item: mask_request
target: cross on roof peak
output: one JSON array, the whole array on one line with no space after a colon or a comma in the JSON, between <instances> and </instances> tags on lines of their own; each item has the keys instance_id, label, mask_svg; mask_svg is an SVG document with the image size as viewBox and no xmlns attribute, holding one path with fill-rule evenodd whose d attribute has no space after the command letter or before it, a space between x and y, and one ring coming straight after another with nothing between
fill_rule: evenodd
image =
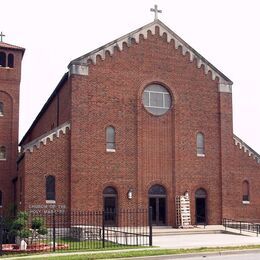
<instances>
[{"instance_id":1,"label":"cross on roof peak","mask_svg":"<svg viewBox=\"0 0 260 260\"><path fill-rule=\"evenodd\" d=\"M159 10L157 5L154 5L154 8L150 8L150 11L155 13L154 21L155 20L159 19L158 18L158 13L162 13L162 10Z\"/></svg>"},{"instance_id":2,"label":"cross on roof peak","mask_svg":"<svg viewBox=\"0 0 260 260\"><path fill-rule=\"evenodd\" d=\"M5 36L2 31L0 34L0 42L3 42L3 37L5 37Z\"/></svg>"}]
</instances>

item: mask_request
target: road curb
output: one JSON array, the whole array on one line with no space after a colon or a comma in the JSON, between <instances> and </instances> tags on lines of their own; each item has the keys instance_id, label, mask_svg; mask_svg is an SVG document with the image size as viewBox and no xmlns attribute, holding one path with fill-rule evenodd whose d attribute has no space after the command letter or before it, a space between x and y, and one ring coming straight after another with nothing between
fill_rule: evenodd
<instances>
[{"instance_id":1,"label":"road curb","mask_svg":"<svg viewBox=\"0 0 260 260\"><path fill-rule=\"evenodd\" d=\"M260 253L260 248L258 249L249 249L227 250L223 250L211 252L199 252L195 253L177 254L162 255L150 256L131 257L123 258L117 258L115 259L121 260L138 259L140 260L149 258L156 259L183 259L191 257L202 257L209 256L230 255L234 255L246 253ZM87 255L107 253L117 253L122 252L141 251L146 250L155 251L163 249L161 248L141 248L139 249L127 249L117 250L101 251L81 252L59 253L45 254L37 255L18 256L12 257L0 257L0 259L7 259L11 260L22 259L43 259L49 257L55 257L70 256L79 255L77 256L83 255ZM167 251L167 248L163 248L166 249Z\"/></svg>"},{"instance_id":2,"label":"road curb","mask_svg":"<svg viewBox=\"0 0 260 260\"><path fill-rule=\"evenodd\" d=\"M116 258L119 260L136 259L140 260L149 258L154 259L182 259L196 257L216 256L227 255L235 255L249 253L247 254L260 253L260 249L243 249L241 250L229 250L209 252L188 253L186 254L176 254L162 255L152 256L148 256L125 258Z\"/></svg>"}]
</instances>

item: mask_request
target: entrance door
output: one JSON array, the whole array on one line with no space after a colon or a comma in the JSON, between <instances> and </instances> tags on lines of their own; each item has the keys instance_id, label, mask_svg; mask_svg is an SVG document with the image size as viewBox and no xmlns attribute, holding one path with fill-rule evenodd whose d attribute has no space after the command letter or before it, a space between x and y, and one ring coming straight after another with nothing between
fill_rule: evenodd
<instances>
[{"instance_id":1,"label":"entrance door","mask_svg":"<svg viewBox=\"0 0 260 260\"><path fill-rule=\"evenodd\" d=\"M149 191L149 207L153 208L152 209L152 224L155 225L166 225L166 193L164 187L163 187L159 185L155 185L151 187Z\"/></svg>"},{"instance_id":2,"label":"entrance door","mask_svg":"<svg viewBox=\"0 0 260 260\"><path fill-rule=\"evenodd\" d=\"M117 193L115 189L111 187L107 187L104 191L103 193L104 205L104 211L105 217L104 215L105 225L114 226L116 225L117 221Z\"/></svg>"},{"instance_id":3,"label":"entrance door","mask_svg":"<svg viewBox=\"0 0 260 260\"><path fill-rule=\"evenodd\" d=\"M198 189L195 194L195 198L196 214L196 223L199 224L206 224L206 191L203 189Z\"/></svg>"}]
</instances>

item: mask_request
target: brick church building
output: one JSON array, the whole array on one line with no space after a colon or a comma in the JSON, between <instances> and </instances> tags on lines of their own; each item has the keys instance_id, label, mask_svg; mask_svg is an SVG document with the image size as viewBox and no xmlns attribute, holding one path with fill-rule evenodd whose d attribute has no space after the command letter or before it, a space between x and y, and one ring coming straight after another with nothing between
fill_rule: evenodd
<instances>
[{"instance_id":1,"label":"brick church building","mask_svg":"<svg viewBox=\"0 0 260 260\"><path fill-rule=\"evenodd\" d=\"M159 20L154 21L70 62L68 69L34 121L20 142L21 152L17 155L17 147L19 104L19 86L23 48L0 42L0 192L1 211L14 204L20 209L33 210L41 209L54 210L101 210L105 208L119 209L153 208L153 224L176 226L176 197L188 193L190 198L192 223L220 224L224 217L237 219L260 220L260 156L233 133L232 112L232 81Z\"/></svg>"}]
</instances>

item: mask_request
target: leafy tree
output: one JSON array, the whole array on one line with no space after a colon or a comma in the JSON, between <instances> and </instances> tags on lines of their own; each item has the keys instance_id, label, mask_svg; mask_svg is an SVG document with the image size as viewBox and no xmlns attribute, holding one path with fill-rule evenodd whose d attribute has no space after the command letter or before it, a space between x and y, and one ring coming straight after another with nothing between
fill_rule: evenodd
<instances>
[{"instance_id":1,"label":"leafy tree","mask_svg":"<svg viewBox=\"0 0 260 260\"><path fill-rule=\"evenodd\" d=\"M44 219L40 217L36 217L32 219L31 224L31 226L28 225L29 219L29 214L26 212L18 212L17 216L11 225L11 229L10 231L12 235L20 237L21 239L25 239L30 245L34 241L38 239L40 235L45 235L48 233L47 229L44 225Z\"/></svg>"},{"instance_id":2,"label":"leafy tree","mask_svg":"<svg viewBox=\"0 0 260 260\"><path fill-rule=\"evenodd\" d=\"M31 234L30 230L27 227L27 225L29 217L28 213L24 212L19 212L17 215L17 216L11 225L11 231L12 235L20 237L21 239L25 239L29 237Z\"/></svg>"},{"instance_id":3,"label":"leafy tree","mask_svg":"<svg viewBox=\"0 0 260 260\"><path fill-rule=\"evenodd\" d=\"M40 217L34 217L36 218L32 219L31 230L29 231L33 232L31 234L31 243L33 243L33 241L38 239L39 237L39 235L46 235L48 233L47 229L44 225L44 219Z\"/></svg>"}]
</instances>

